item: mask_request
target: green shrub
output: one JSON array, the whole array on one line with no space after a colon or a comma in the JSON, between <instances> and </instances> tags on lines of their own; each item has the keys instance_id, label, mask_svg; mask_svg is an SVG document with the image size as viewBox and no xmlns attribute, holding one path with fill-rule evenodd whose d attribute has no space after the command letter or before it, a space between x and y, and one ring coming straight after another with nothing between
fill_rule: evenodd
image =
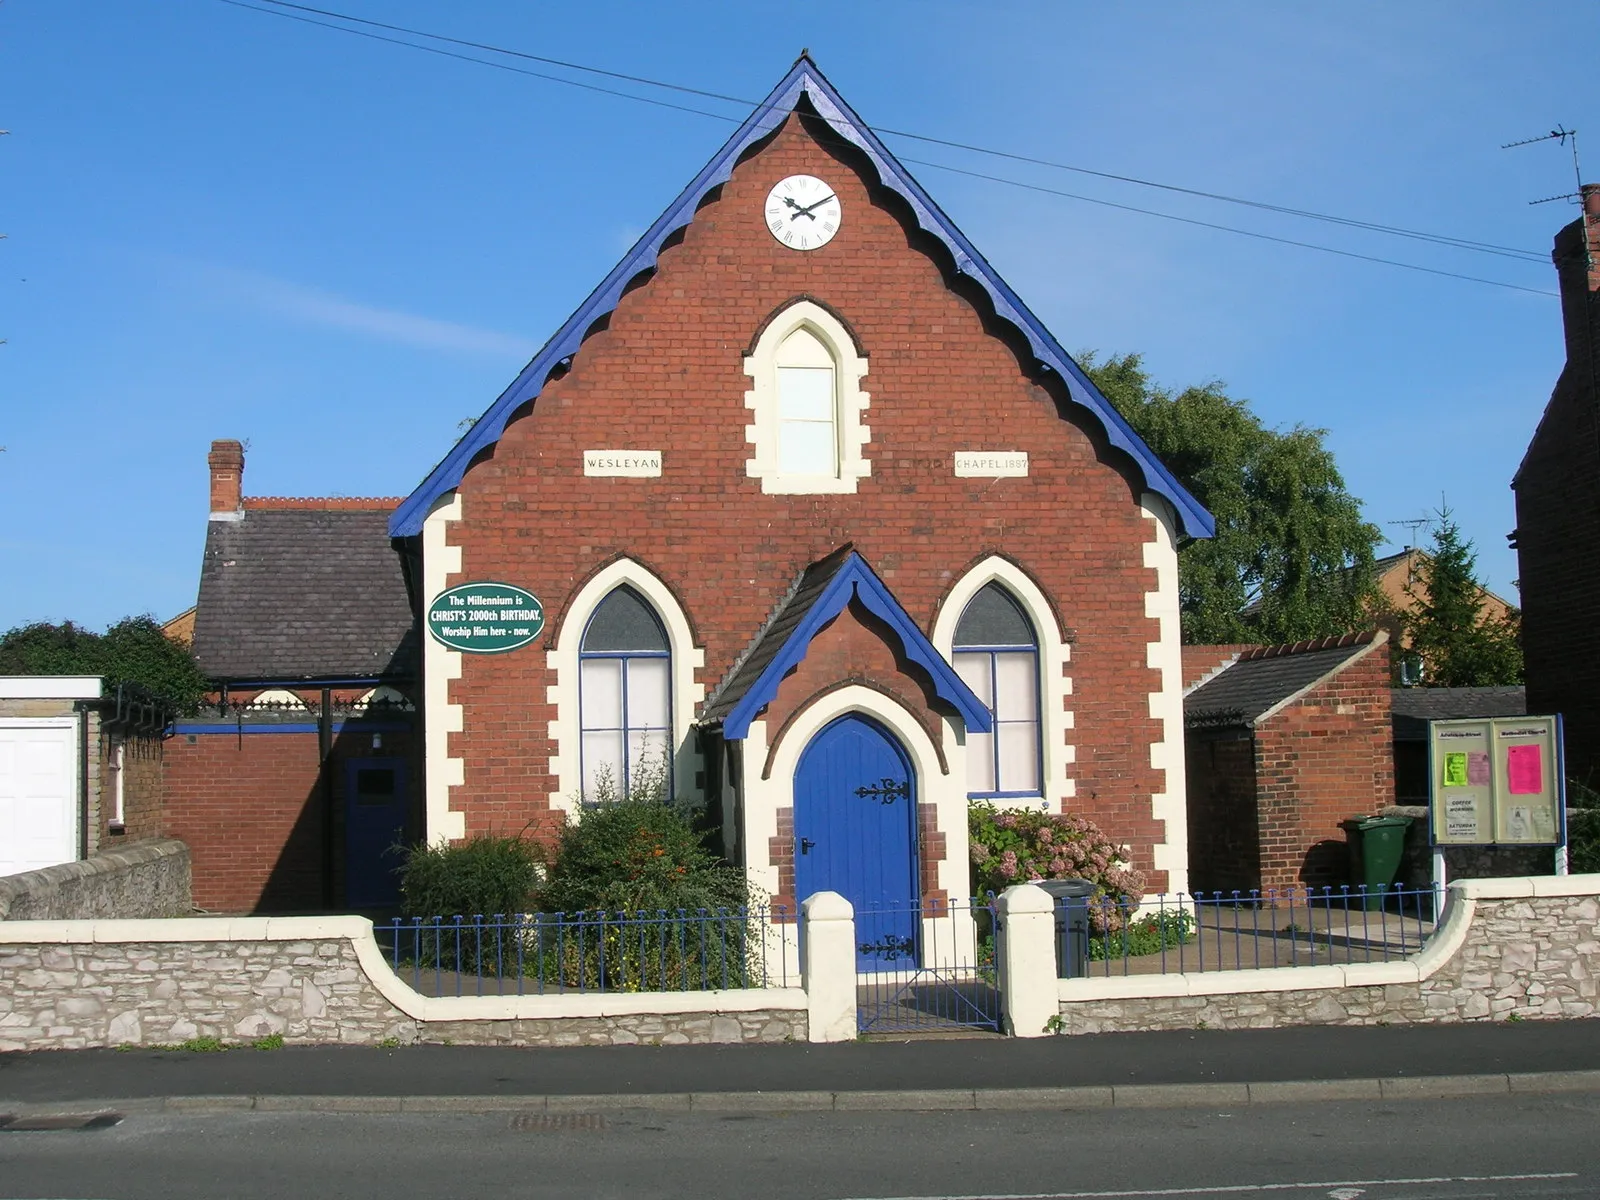
<instances>
[{"instance_id":1,"label":"green shrub","mask_svg":"<svg viewBox=\"0 0 1600 1200\"><path fill-rule=\"evenodd\" d=\"M1119 932L1106 932L1089 940L1089 957L1094 960L1119 959L1125 956L1134 957L1152 954L1188 943L1194 937L1195 923L1193 915L1185 909L1172 909L1134 918Z\"/></svg>"},{"instance_id":2,"label":"green shrub","mask_svg":"<svg viewBox=\"0 0 1600 1200\"><path fill-rule=\"evenodd\" d=\"M610 911L615 912L695 911L745 905L748 895L743 873L725 863L706 844L684 813L672 806L637 794L586 808L563 832L545 885L540 892L541 909L548 912Z\"/></svg>"},{"instance_id":3,"label":"green shrub","mask_svg":"<svg viewBox=\"0 0 1600 1200\"><path fill-rule=\"evenodd\" d=\"M407 849L401 872L402 912L408 916L425 918L523 913L531 909L541 881L545 857L542 845L520 836L477 835L455 845L419 845Z\"/></svg>"},{"instance_id":4,"label":"green shrub","mask_svg":"<svg viewBox=\"0 0 1600 1200\"><path fill-rule=\"evenodd\" d=\"M1144 893L1144 874L1132 867L1121 851L1093 822L1073 814L1052 815L1036 809L1000 810L988 802L976 802L969 807L970 851L974 894L997 892L1015 884L1047 879L1082 878L1097 885L1091 905L1091 927L1097 934L1122 928L1120 900L1123 908L1136 906Z\"/></svg>"}]
</instances>

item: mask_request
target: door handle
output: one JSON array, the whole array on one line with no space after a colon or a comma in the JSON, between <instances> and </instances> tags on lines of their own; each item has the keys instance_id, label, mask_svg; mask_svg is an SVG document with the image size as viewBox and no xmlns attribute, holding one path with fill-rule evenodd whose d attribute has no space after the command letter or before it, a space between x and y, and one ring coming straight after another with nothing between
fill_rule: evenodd
<instances>
[{"instance_id":1,"label":"door handle","mask_svg":"<svg viewBox=\"0 0 1600 1200\"><path fill-rule=\"evenodd\" d=\"M816 844L813 840L805 838L800 839L800 851L802 855L807 855Z\"/></svg>"}]
</instances>

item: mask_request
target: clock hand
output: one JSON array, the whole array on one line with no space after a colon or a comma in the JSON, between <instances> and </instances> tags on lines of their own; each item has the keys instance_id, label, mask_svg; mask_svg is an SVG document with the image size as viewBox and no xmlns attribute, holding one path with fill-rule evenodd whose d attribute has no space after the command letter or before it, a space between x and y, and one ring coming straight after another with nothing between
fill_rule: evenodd
<instances>
[{"instance_id":1,"label":"clock hand","mask_svg":"<svg viewBox=\"0 0 1600 1200\"><path fill-rule=\"evenodd\" d=\"M834 194L830 195L808 206L793 205L796 210L791 220L801 215L805 215L815 222L817 218L814 213L814 209L835 199Z\"/></svg>"}]
</instances>

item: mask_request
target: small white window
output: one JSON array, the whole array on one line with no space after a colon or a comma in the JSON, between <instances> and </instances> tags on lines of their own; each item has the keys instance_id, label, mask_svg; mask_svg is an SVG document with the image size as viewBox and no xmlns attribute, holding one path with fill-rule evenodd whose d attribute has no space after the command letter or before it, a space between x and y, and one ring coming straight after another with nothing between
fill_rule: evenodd
<instances>
[{"instance_id":1,"label":"small white window","mask_svg":"<svg viewBox=\"0 0 1600 1200\"><path fill-rule=\"evenodd\" d=\"M779 468L784 474L838 477L836 372L833 360L824 344L805 327L790 334L779 348L776 358L779 426L778 437Z\"/></svg>"},{"instance_id":2,"label":"small white window","mask_svg":"<svg viewBox=\"0 0 1600 1200\"><path fill-rule=\"evenodd\" d=\"M862 453L871 433L860 417L870 397L857 386L867 367L842 324L826 310L812 301L797 301L770 321L744 365L754 384L746 396L746 406L754 411L754 423L745 430L755 454L747 463L747 474L760 479L766 493L854 493L858 479L870 474L870 465Z\"/></svg>"}]
</instances>

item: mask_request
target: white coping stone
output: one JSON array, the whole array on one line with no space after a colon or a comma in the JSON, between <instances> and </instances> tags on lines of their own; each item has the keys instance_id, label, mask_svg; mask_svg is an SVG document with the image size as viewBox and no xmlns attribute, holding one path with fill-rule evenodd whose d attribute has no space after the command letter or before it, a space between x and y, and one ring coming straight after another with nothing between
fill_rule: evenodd
<instances>
[{"instance_id":1,"label":"white coping stone","mask_svg":"<svg viewBox=\"0 0 1600 1200\"><path fill-rule=\"evenodd\" d=\"M584 475L590 477L659 477L662 472L663 456L661 450L583 450Z\"/></svg>"},{"instance_id":2,"label":"white coping stone","mask_svg":"<svg viewBox=\"0 0 1600 1200\"><path fill-rule=\"evenodd\" d=\"M1552 897L1600 895L1600 874L1577 874L1564 876L1531 876L1534 897Z\"/></svg>"},{"instance_id":3,"label":"white coping stone","mask_svg":"<svg viewBox=\"0 0 1600 1200\"><path fill-rule=\"evenodd\" d=\"M103 683L102 677L63 676L0 676L0 700L62 699L68 700L96 699L102 697Z\"/></svg>"}]
</instances>

